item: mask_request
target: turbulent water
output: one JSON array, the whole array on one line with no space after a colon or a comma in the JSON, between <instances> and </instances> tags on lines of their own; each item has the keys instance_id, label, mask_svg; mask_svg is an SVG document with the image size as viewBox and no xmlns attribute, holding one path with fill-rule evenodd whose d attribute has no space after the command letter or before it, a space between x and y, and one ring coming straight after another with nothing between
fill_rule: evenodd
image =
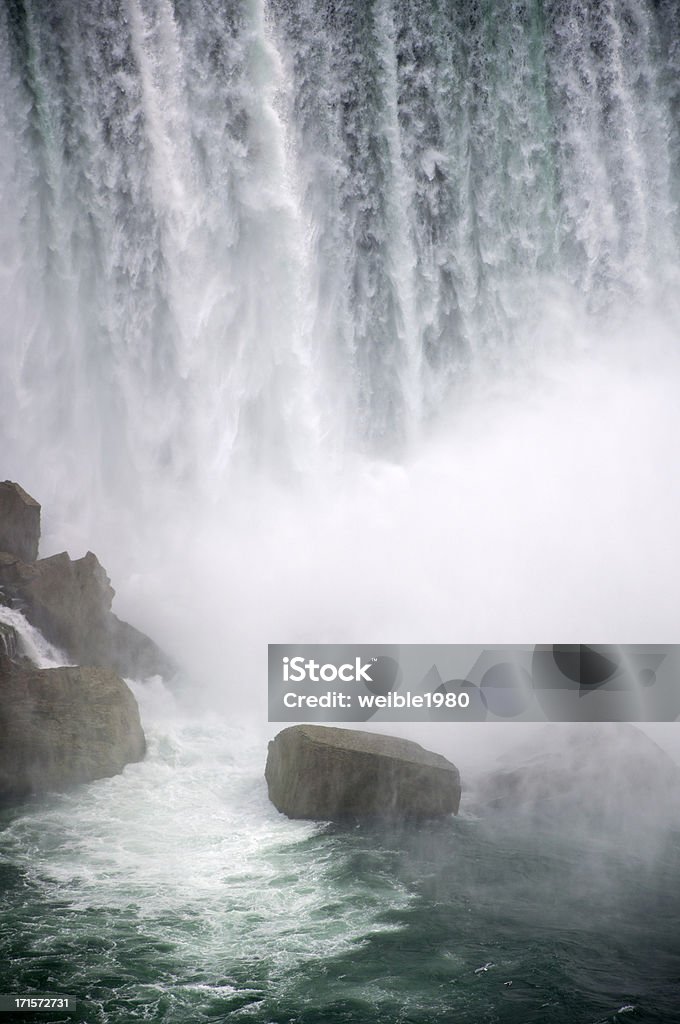
<instances>
[{"instance_id":1,"label":"turbulent water","mask_svg":"<svg viewBox=\"0 0 680 1024\"><path fill-rule=\"evenodd\" d=\"M632 832L637 808L625 827L587 828L572 821L529 824L521 815L479 817L466 797L460 818L415 828L341 827L288 821L269 804L262 781L262 741L212 718L187 716L160 682L135 685L149 742L148 757L119 776L0 815L0 881L4 894L0 931L0 986L7 992L57 992L75 994L80 1002L72 1019L94 1024L156 1020L169 1022L250 1021L254 1024L431 1024L450 1021L478 1022L593 1024L622 1020L666 1022L679 1021L680 953L677 937L680 822L645 821L645 833ZM4 611L30 650L36 639L19 614ZM42 645L40 664L53 665L59 653Z\"/></svg>"},{"instance_id":2,"label":"turbulent water","mask_svg":"<svg viewBox=\"0 0 680 1024\"><path fill-rule=\"evenodd\" d=\"M75 1019L94 1023L222 1021L316 1024L680 1022L677 834L660 820L633 850L620 837L552 831L472 815L412 833L288 823L267 803L263 781L266 642L543 642L676 642L680 499L677 463L680 295L680 4L675 0L54 0L6 0L0 7L0 468L43 502L43 551L96 549L118 588L117 612L150 630L183 662L190 698L173 699L162 686L136 685L150 743L149 757L119 777L2 814L0 989L66 991L83 1000ZM40 665L60 657L12 611L3 611ZM456 742L433 730L418 737L457 759ZM497 733L476 732L478 760L493 759Z\"/></svg>"},{"instance_id":3,"label":"turbulent water","mask_svg":"<svg viewBox=\"0 0 680 1024\"><path fill-rule=\"evenodd\" d=\"M212 1021L263 1024L430 1024L456 1021L465 1024L598 1024L626 1020L670 1024L679 1020L680 952L678 941L680 834L650 830L629 850L622 834L575 834L570 827L528 828L525 821L476 819L464 805L461 818L417 829L346 828L287 821L268 803L262 781L262 744L223 724L179 716L167 691L137 686L151 748L145 761L116 777L2 815L0 878L3 889L0 974L4 990L72 993L81 1001L72 1019L94 1024L123 1024L153 1020L186 1024Z\"/></svg>"}]
</instances>

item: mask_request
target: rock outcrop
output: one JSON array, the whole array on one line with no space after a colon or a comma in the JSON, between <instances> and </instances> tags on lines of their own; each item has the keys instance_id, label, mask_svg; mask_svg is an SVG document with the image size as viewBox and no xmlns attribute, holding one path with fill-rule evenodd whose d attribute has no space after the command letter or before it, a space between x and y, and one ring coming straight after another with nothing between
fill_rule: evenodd
<instances>
[{"instance_id":1,"label":"rock outcrop","mask_svg":"<svg viewBox=\"0 0 680 1024\"><path fill-rule=\"evenodd\" d=\"M673 759L640 729L626 723L579 723L575 724L552 724L539 730L535 737L504 756L496 768L480 777L471 788L470 803L477 809L501 810L512 814L594 824L608 829L629 817L640 830L646 821L666 819L680 808L680 768Z\"/></svg>"},{"instance_id":2,"label":"rock outcrop","mask_svg":"<svg viewBox=\"0 0 680 1024\"><path fill-rule=\"evenodd\" d=\"M174 675L174 663L147 637L111 613L114 591L103 567L92 552L75 561L65 553L38 560L41 506L15 483L0 484L0 602L23 612L25 618L77 665L42 670L21 654L20 629L0 621L0 804L12 804L34 795L117 774L129 763L143 759L146 746L135 697L118 673L141 678L154 674ZM20 616L9 616L10 621L23 622Z\"/></svg>"},{"instance_id":3,"label":"rock outcrop","mask_svg":"<svg viewBox=\"0 0 680 1024\"><path fill-rule=\"evenodd\" d=\"M115 592L104 569L92 551L74 561L64 552L28 564L13 554L0 553L0 583L6 598L11 600L22 610L26 617L49 641L65 651L69 659L77 663L108 668L125 676L143 678L156 674L169 677L175 674L176 668L171 659L148 637L117 617L110 609Z\"/></svg>"},{"instance_id":4,"label":"rock outcrop","mask_svg":"<svg viewBox=\"0 0 680 1024\"><path fill-rule=\"evenodd\" d=\"M0 482L0 551L11 552L24 561L29 562L37 559L40 534L40 505L16 483L9 481Z\"/></svg>"},{"instance_id":5,"label":"rock outcrop","mask_svg":"<svg viewBox=\"0 0 680 1024\"><path fill-rule=\"evenodd\" d=\"M128 763L141 760L145 752L145 742L135 698L125 683L111 671L105 669L72 667L41 670L28 665L12 663L6 656L0 654L0 804L14 803L32 795L118 774Z\"/></svg>"},{"instance_id":6,"label":"rock outcrop","mask_svg":"<svg viewBox=\"0 0 680 1024\"><path fill-rule=\"evenodd\" d=\"M75 561L65 552L38 560L38 546L40 534L40 505L16 483L6 481L0 484L0 599L22 609L28 620L52 643L63 650L71 660L77 663L109 668L123 675L140 678L158 674L168 678L176 674L177 666L152 640L113 613L111 607L115 592L104 569L92 551Z\"/></svg>"},{"instance_id":7,"label":"rock outcrop","mask_svg":"<svg viewBox=\"0 0 680 1024\"><path fill-rule=\"evenodd\" d=\"M373 818L395 820L432 818L457 813L461 794L460 778L457 768L442 756L428 751L412 741L362 731L312 725L297 725L285 729L270 742L265 773L270 799L277 809L292 818L330 820L353 818Z\"/></svg>"}]
</instances>

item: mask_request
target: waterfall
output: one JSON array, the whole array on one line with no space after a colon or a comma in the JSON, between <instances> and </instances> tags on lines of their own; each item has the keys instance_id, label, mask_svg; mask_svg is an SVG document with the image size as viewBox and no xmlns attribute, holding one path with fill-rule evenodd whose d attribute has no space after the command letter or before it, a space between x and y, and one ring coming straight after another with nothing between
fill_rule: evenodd
<instances>
[{"instance_id":1,"label":"waterfall","mask_svg":"<svg viewBox=\"0 0 680 1024\"><path fill-rule=\"evenodd\" d=\"M68 663L65 654L46 640L38 629L30 624L22 612L17 609L0 604L0 653L13 659L19 656L27 659L39 668L43 669L60 667Z\"/></svg>"},{"instance_id":2,"label":"waterfall","mask_svg":"<svg viewBox=\"0 0 680 1024\"><path fill-rule=\"evenodd\" d=\"M107 521L110 550L127 545L153 511L183 503L186 522L226 505L252 481L304 481L357 459L377 459L399 471L444 419L467 407L470 397L526 371L538 397L542 386L531 368L554 349L564 356L616 343L621 331L635 334L635 365L654 365L659 322L674 347L680 310L680 57L678 0L463 0L233 0L7 0L0 12L0 422L4 472L34 491L64 527L89 510L82 544L101 543L96 529ZM458 451L453 439L442 464Z\"/></svg>"},{"instance_id":3,"label":"waterfall","mask_svg":"<svg viewBox=\"0 0 680 1024\"><path fill-rule=\"evenodd\" d=\"M446 399L472 358L521 348L547 291L566 287L593 313L631 301L656 301L678 284L678 4L533 0L454 4L431 0L217 2L213 0L89 0L81 4L11 0L0 15L2 98L2 426L14 472L25 477L27 461L48 482L72 473L82 486L115 495L148 473L211 487L228 476L236 458L305 467L318 447L374 444L398 449Z\"/></svg>"}]
</instances>

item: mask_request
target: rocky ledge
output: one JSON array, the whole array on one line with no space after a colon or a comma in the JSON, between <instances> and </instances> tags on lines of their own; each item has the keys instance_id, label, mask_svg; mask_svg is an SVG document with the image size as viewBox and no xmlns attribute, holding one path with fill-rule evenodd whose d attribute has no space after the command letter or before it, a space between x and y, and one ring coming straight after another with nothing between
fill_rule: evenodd
<instances>
[{"instance_id":1,"label":"rocky ledge","mask_svg":"<svg viewBox=\"0 0 680 1024\"><path fill-rule=\"evenodd\" d=\"M457 813L462 793L458 769L444 757L426 750L417 743L394 737L354 730L312 725L297 725L285 729L270 742L265 772L270 799L277 809L292 818L330 820L353 818L373 818L395 820L434 818Z\"/></svg>"},{"instance_id":2,"label":"rocky ledge","mask_svg":"<svg viewBox=\"0 0 680 1024\"><path fill-rule=\"evenodd\" d=\"M145 742L136 701L121 675L142 679L158 673L168 679L176 673L175 665L152 640L112 613L113 588L103 567L92 552L75 561L65 552L39 560L40 505L15 482L0 483L0 603L18 611L53 644L60 648L74 665L48 669L37 667L24 655L16 616L0 621L0 804L14 803L35 794L113 775L145 755Z\"/></svg>"},{"instance_id":3,"label":"rocky ledge","mask_svg":"<svg viewBox=\"0 0 680 1024\"><path fill-rule=\"evenodd\" d=\"M67 667L43 670L14 664L6 657L0 655L0 804L13 803L42 792L59 789L120 773L128 763L138 761L144 757L146 746L136 701L128 686L113 671L97 668Z\"/></svg>"},{"instance_id":4,"label":"rocky ledge","mask_svg":"<svg viewBox=\"0 0 680 1024\"><path fill-rule=\"evenodd\" d=\"M38 559L41 506L16 483L4 480L0 485L0 601L20 609L29 621L52 643L64 651L73 662L111 669L127 677L142 678L158 674L170 679L177 672L176 665L151 639L112 613L112 602L115 594L105 570L92 552L75 561L65 552Z\"/></svg>"},{"instance_id":5,"label":"rocky ledge","mask_svg":"<svg viewBox=\"0 0 680 1024\"><path fill-rule=\"evenodd\" d=\"M52 643L61 649L76 663L108 668L128 677L143 678L157 674L168 678L176 673L176 669L170 658L149 638L113 613L110 607L115 593L104 569L91 551L76 561L64 552L28 564L12 554L0 551L0 584L6 600L21 610L28 620Z\"/></svg>"}]
</instances>

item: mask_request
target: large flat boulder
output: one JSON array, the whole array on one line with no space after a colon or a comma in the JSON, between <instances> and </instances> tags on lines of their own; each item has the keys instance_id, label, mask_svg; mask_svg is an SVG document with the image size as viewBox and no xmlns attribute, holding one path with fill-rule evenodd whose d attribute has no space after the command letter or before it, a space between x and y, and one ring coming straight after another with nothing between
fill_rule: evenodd
<instances>
[{"instance_id":1,"label":"large flat boulder","mask_svg":"<svg viewBox=\"0 0 680 1024\"><path fill-rule=\"evenodd\" d=\"M110 609L115 592L104 569L92 551L74 561L65 551L29 564L7 553L0 553L0 584L7 598L17 603L29 621L53 644L64 650L70 660L80 664L104 667L129 677L142 678L157 674L167 678L175 674L176 666L152 640L116 616Z\"/></svg>"},{"instance_id":2,"label":"large flat boulder","mask_svg":"<svg viewBox=\"0 0 680 1024\"><path fill-rule=\"evenodd\" d=\"M0 654L0 804L12 804L33 795L115 775L129 763L143 759L146 746L135 698L125 683L113 672L105 669L70 667L42 670L24 663L16 664Z\"/></svg>"},{"instance_id":3,"label":"large flat boulder","mask_svg":"<svg viewBox=\"0 0 680 1024\"><path fill-rule=\"evenodd\" d=\"M27 562L37 560L40 534L40 516L41 508L38 502L34 499L16 483L11 481L0 482L0 551L6 551Z\"/></svg>"},{"instance_id":4,"label":"large flat boulder","mask_svg":"<svg viewBox=\"0 0 680 1024\"><path fill-rule=\"evenodd\" d=\"M444 757L407 740L362 731L304 724L283 729L269 745L265 774L270 799L277 809L292 818L330 820L353 818L422 819L457 813L462 793L458 769Z\"/></svg>"}]
</instances>

